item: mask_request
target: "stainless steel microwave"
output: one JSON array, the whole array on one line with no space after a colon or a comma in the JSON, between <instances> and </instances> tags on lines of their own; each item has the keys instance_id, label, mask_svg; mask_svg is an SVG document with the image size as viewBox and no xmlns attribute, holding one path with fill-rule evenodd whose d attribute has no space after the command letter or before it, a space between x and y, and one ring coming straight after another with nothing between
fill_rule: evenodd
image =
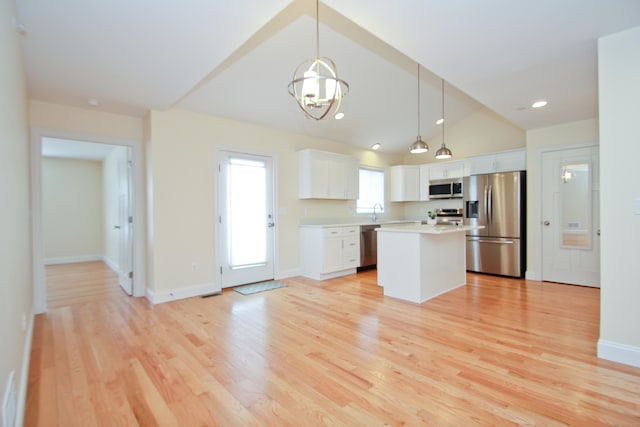
<instances>
[{"instance_id":1,"label":"stainless steel microwave","mask_svg":"<svg viewBox=\"0 0 640 427\"><path fill-rule=\"evenodd\" d=\"M461 198L463 197L462 190L462 178L457 178L453 179L449 179L437 180L430 181L429 186L429 199L444 199Z\"/></svg>"}]
</instances>

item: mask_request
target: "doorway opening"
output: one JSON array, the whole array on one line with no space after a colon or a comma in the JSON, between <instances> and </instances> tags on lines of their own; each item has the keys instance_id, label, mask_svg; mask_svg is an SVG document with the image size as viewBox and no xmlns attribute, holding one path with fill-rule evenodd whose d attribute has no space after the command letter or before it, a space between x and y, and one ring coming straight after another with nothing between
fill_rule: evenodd
<instances>
[{"instance_id":1,"label":"doorway opening","mask_svg":"<svg viewBox=\"0 0 640 427\"><path fill-rule=\"evenodd\" d=\"M134 256L138 251L134 219L138 210L135 195L139 179L134 172L133 158L136 147L117 143L97 142L89 138L71 138L64 136L45 136L44 132L35 130L33 135L32 156L34 271L34 304L37 312L44 312L47 308L129 295L140 296L140 287L133 278L139 264Z\"/></svg>"},{"instance_id":2,"label":"doorway opening","mask_svg":"<svg viewBox=\"0 0 640 427\"><path fill-rule=\"evenodd\" d=\"M119 295L116 285L120 286L128 296L132 294L132 217L131 147L46 137L42 141L42 209L45 275L47 306L51 307L106 298ZM111 280L114 273L118 280Z\"/></svg>"}]
</instances>

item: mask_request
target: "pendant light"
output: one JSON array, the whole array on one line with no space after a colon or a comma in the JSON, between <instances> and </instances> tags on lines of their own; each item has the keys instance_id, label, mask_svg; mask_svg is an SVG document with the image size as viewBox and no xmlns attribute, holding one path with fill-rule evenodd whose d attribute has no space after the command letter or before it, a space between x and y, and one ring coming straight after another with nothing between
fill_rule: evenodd
<instances>
[{"instance_id":1,"label":"pendant light","mask_svg":"<svg viewBox=\"0 0 640 427\"><path fill-rule=\"evenodd\" d=\"M421 139L420 132L420 66L418 63L418 109L417 107L418 115L418 135L416 140L410 147L410 152L413 154L418 154L427 152L429 149L428 144Z\"/></svg>"},{"instance_id":2,"label":"pendant light","mask_svg":"<svg viewBox=\"0 0 640 427\"><path fill-rule=\"evenodd\" d=\"M438 159L448 159L452 157L452 152L446 147L445 142L444 119L445 115L444 110L444 87L445 83L443 78L442 80L442 137L442 144L440 148L436 151L435 158Z\"/></svg>"},{"instance_id":3,"label":"pendant light","mask_svg":"<svg viewBox=\"0 0 640 427\"><path fill-rule=\"evenodd\" d=\"M335 63L331 59L319 56L319 0L316 0L316 57L302 62L295 70L292 81L288 85L288 93L295 98L297 103L307 118L321 120L330 115L338 119L344 115L338 116L343 97L349 92L349 85L343 80L338 77Z\"/></svg>"}]
</instances>

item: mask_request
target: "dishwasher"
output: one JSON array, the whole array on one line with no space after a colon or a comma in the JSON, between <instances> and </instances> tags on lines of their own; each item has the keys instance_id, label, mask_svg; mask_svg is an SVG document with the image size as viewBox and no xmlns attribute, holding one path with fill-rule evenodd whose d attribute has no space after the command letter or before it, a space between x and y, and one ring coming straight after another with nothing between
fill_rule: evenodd
<instances>
[{"instance_id":1,"label":"dishwasher","mask_svg":"<svg viewBox=\"0 0 640 427\"><path fill-rule=\"evenodd\" d=\"M360 266L357 270L363 270L373 268L375 268L377 263L377 233L375 230L381 226L377 224L375 225L364 225L360 227Z\"/></svg>"}]
</instances>

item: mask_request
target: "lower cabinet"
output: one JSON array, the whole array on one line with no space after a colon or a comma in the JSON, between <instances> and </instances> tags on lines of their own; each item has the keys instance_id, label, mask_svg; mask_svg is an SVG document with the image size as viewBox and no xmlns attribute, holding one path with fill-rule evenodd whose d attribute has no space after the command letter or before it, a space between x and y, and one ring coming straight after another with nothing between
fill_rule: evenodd
<instances>
[{"instance_id":1,"label":"lower cabinet","mask_svg":"<svg viewBox=\"0 0 640 427\"><path fill-rule=\"evenodd\" d=\"M322 280L355 273L357 268L360 264L360 226L324 227L308 227L302 226L300 230L301 260L302 275L317 280Z\"/></svg>"}]
</instances>

